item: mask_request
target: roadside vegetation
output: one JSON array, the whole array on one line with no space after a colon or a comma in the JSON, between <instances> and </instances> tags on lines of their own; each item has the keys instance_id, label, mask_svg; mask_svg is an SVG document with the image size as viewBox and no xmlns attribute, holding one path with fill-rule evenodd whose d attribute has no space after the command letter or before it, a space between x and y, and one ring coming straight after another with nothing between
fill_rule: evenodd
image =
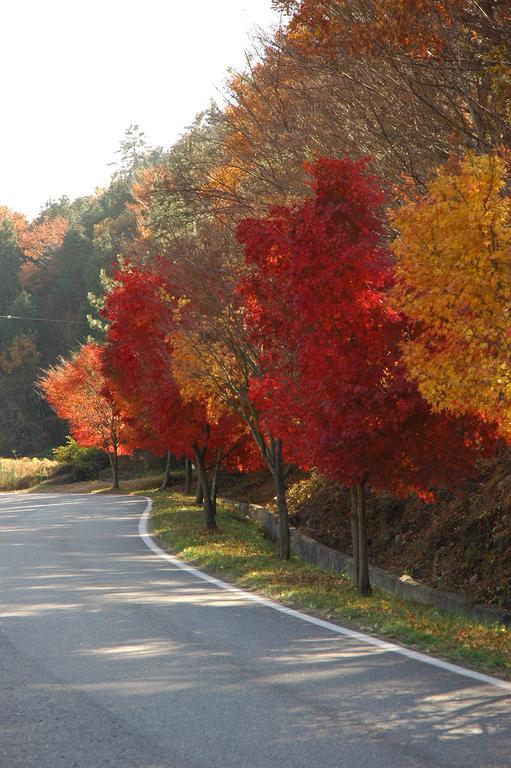
<instances>
[{"instance_id":1,"label":"roadside vegetation","mask_svg":"<svg viewBox=\"0 0 511 768\"><path fill-rule=\"evenodd\" d=\"M53 454L54 459L60 463L67 479L73 482L97 479L102 471L109 465L108 459L105 453L99 449L94 447L87 447L80 445L73 437L68 437L65 444L54 449Z\"/></svg>"},{"instance_id":2,"label":"roadside vegetation","mask_svg":"<svg viewBox=\"0 0 511 768\"><path fill-rule=\"evenodd\" d=\"M151 493L153 500L152 533L161 545L189 562L229 581L296 608L311 612L332 620L350 624L354 627L492 674L511 679L511 631L500 625L490 625L462 617L445 614L434 608L402 600L376 589L371 597L363 597L349 580L304 563L293 557L288 561L279 560L276 546L265 538L259 526L226 504L219 504L217 532L204 532L201 514L191 497L175 492L156 491Z\"/></svg>"},{"instance_id":3,"label":"roadside vegetation","mask_svg":"<svg viewBox=\"0 0 511 768\"><path fill-rule=\"evenodd\" d=\"M434 588L457 592L469 600L511 610L509 587L511 576L511 496L508 460L504 458L480 468L479 476L454 493L438 491L436 500L429 503L414 495L403 500L388 493L378 494L369 489L367 504L367 531L372 563L399 576L405 574ZM308 536L334 549L350 554L352 550L350 523L349 495L346 489L331 483L317 472L307 473L294 469L287 477L286 489L291 523ZM35 492L47 490L75 493L103 493L111 488L110 473L106 456L96 449L83 448L70 438L67 443L53 452L62 464L40 481L38 474L31 490ZM273 482L270 472L261 471L244 473L221 473L217 481L218 494L223 498L260 504L276 512ZM121 457L121 492L161 487L164 459ZM179 491L185 490L185 470L174 461L167 478L167 485Z\"/></svg>"}]
</instances>

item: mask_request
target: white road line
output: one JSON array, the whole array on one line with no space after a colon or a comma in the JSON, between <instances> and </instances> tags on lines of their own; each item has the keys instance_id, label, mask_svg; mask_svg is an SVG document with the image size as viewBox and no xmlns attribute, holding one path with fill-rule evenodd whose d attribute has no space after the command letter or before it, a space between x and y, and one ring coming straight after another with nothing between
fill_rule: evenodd
<instances>
[{"instance_id":1,"label":"white road line","mask_svg":"<svg viewBox=\"0 0 511 768\"><path fill-rule=\"evenodd\" d=\"M148 521L152 507L152 499L144 497L147 503L146 507L139 520L138 529L140 536L148 548L160 557L180 569L223 590L237 594L247 600L264 606L339 635L345 636L382 650L398 654L407 658L495 687L511 692L511 682L474 671L400 646L363 633L357 632L318 618L311 616L250 592L211 576L167 553L158 546L148 532Z\"/></svg>"}]
</instances>

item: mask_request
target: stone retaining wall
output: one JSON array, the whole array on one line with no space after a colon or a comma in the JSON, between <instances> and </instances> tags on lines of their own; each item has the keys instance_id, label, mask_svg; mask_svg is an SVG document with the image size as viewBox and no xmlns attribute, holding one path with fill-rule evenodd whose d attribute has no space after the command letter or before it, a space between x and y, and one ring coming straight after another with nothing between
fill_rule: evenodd
<instances>
[{"instance_id":1,"label":"stone retaining wall","mask_svg":"<svg viewBox=\"0 0 511 768\"><path fill-rule=\"evenodd\" d=\"M448 613L459 613L488 622L500 622L511 627L511 611L502 610L481 604L474 604L461 595L436 589L417 581L406 575L399 577L375 566L369 566L371 584L403 598L434 606ZM354 563L352 557L318 542L291 527L290 532L291 552L305 561L336 573L352 577L354 572ZM278 518L276 514L261 506L248 503L228 501L243 514L260 524L268 538L276 542L278 533Z\"/></svg>"}]
</instances>

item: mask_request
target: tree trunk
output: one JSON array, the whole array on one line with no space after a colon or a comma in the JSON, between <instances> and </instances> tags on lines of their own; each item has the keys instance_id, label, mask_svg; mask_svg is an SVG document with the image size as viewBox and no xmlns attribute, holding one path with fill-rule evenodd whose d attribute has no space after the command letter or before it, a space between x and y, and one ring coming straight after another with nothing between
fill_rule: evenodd
<instances>
[{"instance_id":1,"label":"tree trunk","mask_svg":"<svg viewBox=\"0 0 511 768\"><path fill-rule=\"evenodd\" d=\"M358 495L356 486L350 486L350 512L351 524L352 546L354 565L353 583L358 587L359 575L359 541L358 518Z\"/></svg>"},{"instance_id":2,"label":"tree trunk","mask_svg":"<svg viewBox=\"0 0 511 768\"><path fill-rule=\"evenodd\" d=\"M271 434L266 438L261 431L258 424L258 416L252 404L248 401L253 421L249 418L245 419L253 438L259 449L260 453L273 477L275 484L278 515L278 552L281 559L290 560L290 541L289 520L285 489L286 468L282 456L282 439L277 439Z\"/></svg>"},{"instance_id":3,"label":"tree trunk","mask_svg":"<svg viewBox=\"0 0 511 768\"><path fill-rule=\"evenodd\" d=\"M221 466L222 454L220 450L218 450L212 476L211 485L211 498L215 508L216 513L216 505L218 486L219 471Z\"/></svg>"},{"instance_id":4,"label":"tree trunk","mask_svg":"<svg viewBox=\"0 0 511 768\"><path fill-rule=\"evenodd\" d=\"M273 474L275 482L278 514L278 550L279 558L289 560L290 556L290 541L289 520L287 504L285 492L285 469L282 457L282 442L280 438L275 441L274 460L274 467Z\"/></svg>"},{"instance_id":5,"label":"tree trunk","mask_svg":"<svg viewBox=\"0 0 511 768\"><path fill-rule=\"evenodd\" d=\"M200 506L203 504L204 496L201 477L198 466L197 464L196 492L195 493L195 505Z\"/></svg>"},{"instance_id":6,"label":"tree trunk","mask_svg":"<svg viewBox=\"0 0 511 768\"><path fill-rule=\"evenodd\" d=\"M359 560L358 565L359 572L357 586L360 593L366 597L372 594L369 576L369 564L367 540L366 509L365 484L363 481L356 485L357 493L357 497L358 538L359 542L358 553Z\"/></svg>"},{"instance_id":7,"label":"tree trunk","mask_svg":"<svg viewBox=\"0 0 511 768\"><path fill-rule=\"evenodd\" d=\"M192 472L192 463L190 459L186 457L185 462L185 494L189 495L191 494Z\"/></svg>"},{"instance_id":8,"label":"tree trunk","mask_svg":"<svg viewBox=\"0 0 511 768\"><path fill-rule=\"evenodd\" d=\"M169 449L167 452L167 459L165 471L161 486L161 490L164 490L169 487L170 472L171 464L171 459L172 455Z\"/></svg>"},{"instance_id":9,"label":"tree trunk","mask_svg":"<svg viewBox=\"0 0 511 768\"><path fill-rule=\"evenodd\" d=\"M117 449L115 446L112 453L108 452L108 456L112 473L112 482L111 489L118 489L119 487L118 457Z\"/></svg>"},{"instance_id":10,"label":"tree trunk","mask_svg":"<svg viewBox=\"0 0 511 768\"><path fill-rule=\"evenodd\" d=\"M209 531L213 531L217 530L216 519L216 506L211 496L211 491L208 479L205 459L206 449L195 448L195 452L198 470L203 493L203 505L205 530Z\"/></svg>"}]
</instances>

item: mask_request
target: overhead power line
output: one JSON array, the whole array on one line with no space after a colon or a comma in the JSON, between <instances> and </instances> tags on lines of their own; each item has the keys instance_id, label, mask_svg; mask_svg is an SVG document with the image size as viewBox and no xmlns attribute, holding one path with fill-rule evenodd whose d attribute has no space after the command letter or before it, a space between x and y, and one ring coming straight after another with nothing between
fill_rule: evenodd
<instances>
[{"instance_id":1,"label":"overhead power line","mask_svg":"<svg viewBox=\"0 0 511 768\"><path fill-rule=\"evenodd\" d=\"M0 315L0 319L15 320L24 320L29 321L44 322L66 324L82 324L88 325L88 320L75 320L57 319L49 318L17 316L13 315Z\"/></svg>"}]
</instances>

